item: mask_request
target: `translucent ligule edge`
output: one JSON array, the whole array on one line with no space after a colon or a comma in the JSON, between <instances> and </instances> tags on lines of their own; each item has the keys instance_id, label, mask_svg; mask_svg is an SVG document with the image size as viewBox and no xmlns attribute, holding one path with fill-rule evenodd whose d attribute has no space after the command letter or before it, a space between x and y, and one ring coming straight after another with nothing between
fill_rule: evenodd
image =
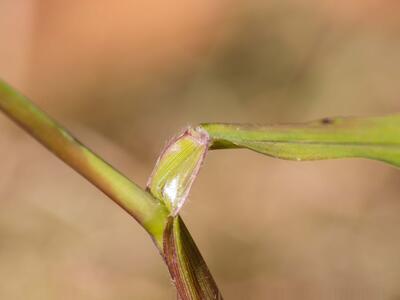
<instances>
[{"instance_id":1,"label":"translucent ligule edge","mask_svg":"<svg viewBox=\"0 0 400 300\"><path fill-rule=\"evenodd\" d=\"M200 128L189 128L168 143L162 152L151 175L147 184L147 189L158 199L164 202L172 216L176 216L188 197L191 187L196 177L203 162L208 149L210 140L208 134Z\"/></svg>"}]
</instances>

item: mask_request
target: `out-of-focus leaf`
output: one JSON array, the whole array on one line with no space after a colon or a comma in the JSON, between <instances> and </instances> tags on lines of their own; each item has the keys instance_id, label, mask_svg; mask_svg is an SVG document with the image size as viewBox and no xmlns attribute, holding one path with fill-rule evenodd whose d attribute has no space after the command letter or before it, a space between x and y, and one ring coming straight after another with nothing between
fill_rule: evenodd
<instances>
[{"instance_id":1,"label":"out-of-focus leaf","mask_svg":"<svg viewBox=\"0 0 400 300\"><path fill-rule=\"evenodd\" d=\"M151 176L148 181L147 188L156 198L164 202L169 210L171 215L176 216L184 203L187 197L191 187L203 161L209 146L209 138L206 132L200 129L196 129L189 128L184 133L173 139L169 142L163 151L158 160Z\"/></svg>"},{"instance_id":2,"label":"out-of-focus leaf","mask_svg":"<svg viewBox=\"0 0 400 300\"><path fill-rule=\"evenodd\" d=\"M178 292L178 299L183 300L223 300L222 296L218 289L216 284L206 264L194 242L181 218L179 217L170 217L164 233L164 257L169 269L170 273Z\"/></svg>"},{"instance_id":3,"label":"out-of-focus leaf","mask_svg":"<svg viewBox=\"0 0 400 300\"><path fill-rule=\"evenodd\" d=\"M391 116L364 118L327 118L317 121L301 124L280 125L272 126L227 124L209 123L200 125L201 128L208 132L212 140L210 149L237 148L247 148L274 157L292 160L314 160L335 158L358 157L382 161L400 167L400 115L389 115Z\"/></svg>"}]
</instances>

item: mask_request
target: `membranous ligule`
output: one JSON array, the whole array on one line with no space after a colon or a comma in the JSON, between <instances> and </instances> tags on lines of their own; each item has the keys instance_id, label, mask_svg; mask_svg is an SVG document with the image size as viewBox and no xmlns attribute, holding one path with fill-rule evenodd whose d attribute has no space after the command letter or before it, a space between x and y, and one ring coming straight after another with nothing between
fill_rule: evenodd
<instances>
[{"instance_id":1,"label":"membranous ligule","mask_svg":"<svg viewBox=\"0 0 400 300\"><path fill-rule=\"evenodd\" d=\"M172 139L166 146L159 157L155 167L147 185L147 189L157 198L165 204L173 216L177 215L180 209L183 205L188 196L191 187L199 171L208 149L210 139L207 133L200 128L189 128L180 135Z\"/></svg>"}]
</instances>

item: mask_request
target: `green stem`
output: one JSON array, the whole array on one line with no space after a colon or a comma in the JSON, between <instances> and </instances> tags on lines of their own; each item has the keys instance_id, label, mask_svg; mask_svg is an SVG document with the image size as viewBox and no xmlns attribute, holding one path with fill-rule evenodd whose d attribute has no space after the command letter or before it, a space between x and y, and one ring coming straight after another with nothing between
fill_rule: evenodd
<instances>
[{"instance_id":1,"label":"green stem","mask_svg":"<svg viewBox=\"0 0 400 300\"><path fill-rule=\"evenodd\" d=\"M82 144L67 131L22 95L17 92L0 79L0 109L32 136L52 152L102 191L138 221L152 237L161 251L162 247L163 235L168 214L167 208L163 204L115 169Z\"/></svg>"},{"instance_id":2,"label":"green stem","mask_svg":"<svg viewBox=\"0 0 400 300\"><path fill-rule=\"evenodd\" d=\"M62 160L82 175L112 199L138 221L150 234L164 259L177 288L179 299L185 300L216 299L223 299L201 255L179 215L175 218L169 216L171 212L162 200L142 189L119 172L82 144L61 126L28 100L5 83L0 80L0 109L32 136ZM196 132L191 132L189 142L192 138L200 144L190 150L196 154L196 149L200 148L200 156L189 156L189 170L196 174L206 151L208 140L201 144L197 139ZM188 168L187 158L185 155L180 162L184 168ZM189 188L194 177L189 176ZM168 168L171 173L175 169Z\"/></svg>"}]
</instances>

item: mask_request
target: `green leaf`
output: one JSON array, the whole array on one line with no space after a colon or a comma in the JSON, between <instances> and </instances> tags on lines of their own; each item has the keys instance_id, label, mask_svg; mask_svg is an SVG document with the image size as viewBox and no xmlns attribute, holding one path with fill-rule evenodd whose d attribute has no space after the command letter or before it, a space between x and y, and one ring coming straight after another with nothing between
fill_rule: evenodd
<instances>
[{"instance_id":1,"label":"green leaf","mask_svg":"<svg viewBox=\"0 0 400 300\"><path fill-rule=\"evenodd\" d=\"M186 200L192 185L199 171L201 165L204 159L209 146L209 136L203 130L199 129L188 128L184 133L175 138L170 141L162 152L158 160L151 176L148 181L147 188L155 197L163 202L169 210L171 215L176 216Z\"/></svg>"},{"instance_id":2,"label":"green leaf","mask_svg":"<svg viewBox=\"0 0 400 300\"><path fill-rule=\"evenodd\" d=\"M211 149L237 148L247 148L273 157L292 160L314 160L352 157L373 159L385 162L400 167L400 115L390 115L382 117L358 118L328 118L307 123L269 126L209 123L200 125L211 137Z\"/></svg>"}]
</instances>

